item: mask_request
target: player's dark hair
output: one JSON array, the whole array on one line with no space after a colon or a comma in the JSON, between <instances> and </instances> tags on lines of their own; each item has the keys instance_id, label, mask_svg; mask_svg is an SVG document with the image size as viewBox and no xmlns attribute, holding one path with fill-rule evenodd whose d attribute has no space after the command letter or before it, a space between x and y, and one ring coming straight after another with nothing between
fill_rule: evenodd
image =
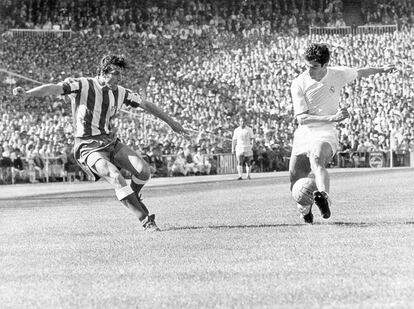
<instances>
[{"instance_id":1,"label":"player's dark hair","mask_svg":"<svg viewBox=\"0 0 414 309\"><path fill-rule=\"evenodd\" d=\"M106 74L110 72L113 68L115 66L120 67L118 68L124 69L128 67L126 60L123 56L119 55L106 55L104 56L103 56L98 67L98 74Z\"/></svg>"},{"instance_id":2,"label":"player's dark hair","mask_svg":"<svg viewBox=\"0 0 414 309\"><path fill-rule=\"evenodd\" d=\"M330 52L328 46L325 44L313 43L309 46L308 46L306 50L304 55L306 60L309 61L315 61L323 65L329 62L330 58Z\"/></svg>"}]
</instances>

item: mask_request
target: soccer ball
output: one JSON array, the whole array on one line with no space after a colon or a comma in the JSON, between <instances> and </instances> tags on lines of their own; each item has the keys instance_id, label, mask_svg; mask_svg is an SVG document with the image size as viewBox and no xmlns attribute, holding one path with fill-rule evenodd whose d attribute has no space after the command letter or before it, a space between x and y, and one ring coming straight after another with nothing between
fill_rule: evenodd
<instances>
[{"instance_id":1,"label":"soccer ball","mask_svg":"<svg viewBox=\"0 0 414 309\"><path fill-rule=\"evenodd\" d=\"M312 205L314 201L313 194L313 192L317 190L316 181L312 178L299 178L294 184L292 188L292 196L295 201L301 205L304 206Z\"/></svg>"}]
</instances>

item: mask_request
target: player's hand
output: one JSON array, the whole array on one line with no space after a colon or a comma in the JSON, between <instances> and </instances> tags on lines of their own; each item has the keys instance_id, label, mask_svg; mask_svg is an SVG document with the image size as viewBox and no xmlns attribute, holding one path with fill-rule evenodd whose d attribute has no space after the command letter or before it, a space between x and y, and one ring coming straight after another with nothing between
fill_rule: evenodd
<instances>
[{"instance_id":1,"label":"player's hand","mask_svg":"<svg viewBox=\"0 0 414 309\"><path fill-rule=\"evenodd\" d=\"M173 131L177 133L186 136L184 137L189 137L189 132L179 123L175 121L173 121L170 123L169 124Z\"/></svg>"},{"instance_id":2,"label":"player's hand","mask_svg":"<svg viewBox=\"0 0 414 309\"><path fill-rule=\"evenodd\" d=\"M396 71L397 70L395 65L386 65L382 67L384 73L391 73Z\"/></svg>"},{"instance_id":3,"label":"player's hand","mask_svg":"<svg viewBox=\"0 0 414 309\"><path fill-rule=\"evenodd\" d=\"M12 90L14 91L12 91L14 96L25 97L26 95L26 91L21 87L17 87Z\"/></svg>"},{"instance_id":4,"label":"player's hand","mask_svg":"<svg viewBox=\"0 0 414 309\"><path fill-rule=\"evenodd\" d=\"M349 118L349 113L347 109L348 108L340 108L337 112L332 118L332 122L340 122L344 120L345 119Z\"/></svg>"}]
</instances>

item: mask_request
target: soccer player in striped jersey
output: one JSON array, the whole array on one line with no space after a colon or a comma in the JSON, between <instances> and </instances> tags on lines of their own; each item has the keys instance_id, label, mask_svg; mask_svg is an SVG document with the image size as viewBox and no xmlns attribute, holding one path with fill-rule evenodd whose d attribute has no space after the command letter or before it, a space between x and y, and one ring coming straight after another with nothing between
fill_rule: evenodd
<instances>
[{"instance_id":1,"label":"soccer player in striped jersey","mask_svg":"<svg viewBox=\"0 0 414 309\"><path fill-rule=\"evenodd\" d=\"M313 43L306 49L304 57L308 69L292 81L291 92L295 117L300 125L295 132L289 169L291 186L299 179L308 176L311 170L314 174L318 190L314 192L314 201L320 210L323 218L328 219L331 214L330 207L331 201L329 197L330 181L326 167L338 149L338 139L335 124L348 118L349 114L346 108L340 108L340 92L342 87L360 77L367 77L371 74L392 72L395 68L392 64L376 68L369 67L357 69L346 67L329 67L330 51L326 45ZM298 209L306 223L313 223L312 205L298 205Z\"/></svg>"},{"instance_id":2,"label":"soccer player in striped jersey","mask_svg":"<svg viewBox=\"0 0 414 309\"><path fill-rule=\"evenodd\" d=\"M140 191L150 177L150 167L138 154L120 141L112 130L111 125L111 120L124 105L143 109L164 121L177 133L187 135L187 131L176 121L169 116L154 104L146 100L139 94L123 87L118 85L121 81L123 73L127 66L126 60L122 56L112 55L106 55L101 59L98 69L99 75L93 78L84 78L69 79L57 84L46 84L26 91L21 87L13 88L13 94L24 98L29 97L42 97L52 95L66 95L70 97L72 104L72 111L74 119L75 140L74 149L75 157L80 165L92 178L96 180L102 177L114 186L117 198L137 215L146 231L159 231L154 219L156 215L150 215L148 209L141 200ZM120 172L121 167L132 173L132 180L129 186Z\"/></svg>"}]
</instances>

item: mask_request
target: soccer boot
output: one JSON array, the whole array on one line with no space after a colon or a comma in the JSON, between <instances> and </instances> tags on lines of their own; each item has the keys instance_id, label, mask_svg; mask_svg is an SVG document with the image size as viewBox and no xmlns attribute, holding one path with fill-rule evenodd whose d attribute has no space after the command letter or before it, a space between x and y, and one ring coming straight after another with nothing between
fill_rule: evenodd
<instances>
[{"instance_id":1,"label":"soccer boot","mask_svg":"<svg viewBox=\"0 0 414 309\"><path fill-rule=\"evenodd\" d=\"M301 215L301 217L304 221L306 223L311 224L313 223L313 219L314 217L312 213L312 205L308 206L303 206L299 204L297 204L297 206L298 210Z\"/></svg>"},{"instance_id":2,"label":"soccer boot","mask_svg":"<svg viewBox=\"0 0 414 309\"><path fill-rule=\"evenodd\" d=\"M323 219L328 219L331 215L330 207L331 201L327 193L323 191L314 191L313 194L315 203L318 207L320 210Z\"/></svg>"},{"instance_id":3,"label":"soccer boot","mask_svg":"<svg viewBox=\"0 0 414 309\"><path fill-rule=\"evenodd\" d=\"M152 215L148 215L142 222L142 224L144 228L145 231L150 232L161 231L159 227L156 225L155 220L155 216L153 213Z\"/></svg>"},{"instance_id":4,"label":"soccer boot","mask_svg":"<svg viewBox=\"0 0 414 309\"><path fill-rule=\"evenodd\" d=\"M238 180L242 180L244 179L240 176L236 179Z\"/></svg>"}]
</instances>

